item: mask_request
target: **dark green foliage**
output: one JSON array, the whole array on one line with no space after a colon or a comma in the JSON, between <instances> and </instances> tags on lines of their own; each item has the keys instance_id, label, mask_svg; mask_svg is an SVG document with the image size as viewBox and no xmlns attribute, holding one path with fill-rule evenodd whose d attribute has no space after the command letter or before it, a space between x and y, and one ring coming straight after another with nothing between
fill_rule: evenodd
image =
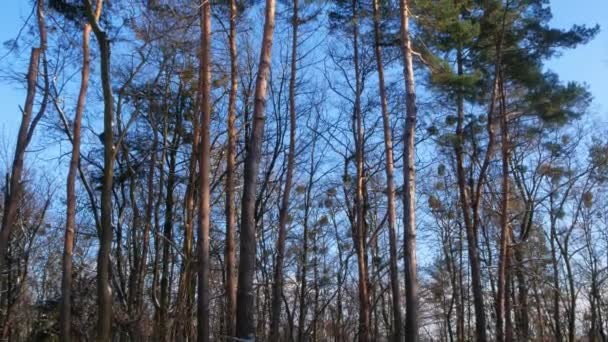
<instances>
[{"instance_id":1,"label":"dark green foliage","mask_svg":"<svg viewBox=\"0 0 608 342\"><path fill-rule=\"evenodd\" d=\"M439 96L449 102L460 96L471 105L487 108L496 72L497 51L501 52L500 66L506 93L507 112L525 116L534 116L549 124L563 124L584 114L591 98L585 87L575 83L562 84L555 73L544 71L543 61L558 54L560 49L573 48L592 39L599 31L598 26L590 27L576 25L567 30L550 28L551 11L546 1L539 0L507 2L495 0L491 1L416 0L415 5L418 40L422 42L421 52L430 66L429 82ZM455 118L445 122L450 126L455 124ZM473 120L482 119L474 116Z\"/></svg>"},{"instance_id":2,"label":"dark green foliage","mask_svg":"<svg viewBox=\"0 0 608 342\"><path fill-rule=\"evenodd\" d=\"M574 82L570 82L564 85L559 82L557 75L549 72L544 74L536 88L531 89L525 100L529 103L529 115L533 115L537 116L547 123L558 124L564 124L569 120L578 118L585 110L591 102L591 96L586 88Z\"/></svg>"},{"instance_id":3,"label":"dark green foliage","mask_svg":"<svg viewBox=\"0 0 608 342\"><path fill-rule=\"evenodd\" d=\"M84 22L85 18L84 6L81 0L76 1L64 0L49 0L49 8L63 15L68 20L76 23L80 23Z\"/></svg>"},{"instance_id":4,"label":"dark green foliage","mask_svg":"<svg viewBox=\"0 0 608 342\"><path fill-rule=\"evenodd\" d=\"M594 139L592 145L589 149L589 161L592 166L593 176L598 182L603 183L608 180L608 144L597 139Z\"/></svg>"}]
</instances>

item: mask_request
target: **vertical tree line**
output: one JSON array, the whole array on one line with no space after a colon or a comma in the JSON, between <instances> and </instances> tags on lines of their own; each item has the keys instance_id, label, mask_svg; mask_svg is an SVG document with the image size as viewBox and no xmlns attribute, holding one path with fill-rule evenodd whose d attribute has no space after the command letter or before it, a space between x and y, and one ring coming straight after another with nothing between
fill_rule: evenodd
<instances>
[{"instance_id":1,"label":"vertical tree line","mask_svg":"<svg viewBox=\"0 0 608 342\"><path fill-rule=\"evenodd\" d=\"M2 79L10 85L22 85L25 96L16 137L5 133L11 152L4 164L0 241L0 336L9 341L49 340L146 341L551 341L606 340L608 325L607 196L608 142L592 111L592 95L583 84L562 81L545 63L595 38L600 27L579 25L564 29L552 28L549 1L399 0L336 0L328 2L277 1L252 2L230 1L35 0L22 29L29 33L6 43L7 54L0 58Z\"/></svg>"}]
</instances>

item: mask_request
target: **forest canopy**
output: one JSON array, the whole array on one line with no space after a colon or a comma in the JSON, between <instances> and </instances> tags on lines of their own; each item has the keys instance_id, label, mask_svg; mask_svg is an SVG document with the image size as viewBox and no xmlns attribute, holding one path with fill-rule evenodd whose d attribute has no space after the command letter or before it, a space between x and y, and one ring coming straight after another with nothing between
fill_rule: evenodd
<instances>
[{"instance_id":1,"label":"forest canopy","mask_svg":"<svg viewBox=\"0 0 608 342\"><path fill-rule=\"evenodd\" d=\"M18 117L18 130L4 132L0 204L0 340L15 341L408 341L608 341L608 137L593 115L594 96L586 84L563 80L547 63L592 41L601 31L596 23L579 23L567 28L554 26L549 0L263 0L27 0L30 9L15 38L5 42L0 53L0 82L22 90L18 108L5 108L4 119Z\"/></svg>"}]
</instances>

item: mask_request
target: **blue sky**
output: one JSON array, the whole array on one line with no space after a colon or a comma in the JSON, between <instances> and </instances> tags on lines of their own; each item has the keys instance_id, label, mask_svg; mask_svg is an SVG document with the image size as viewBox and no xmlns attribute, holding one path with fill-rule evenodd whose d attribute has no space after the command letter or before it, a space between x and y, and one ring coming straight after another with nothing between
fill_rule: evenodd
<instances>
[{"instance_id":1,"label":"blue sky","mask_svg":"<svg viewBox=\"0 0 608 342\"><path fill-rule=\"evenodd\" d=\"M601 33L591 42L574 50L565 51L563 55L548 62L547 67L557 72L564 81L576 81L586 83L594 97L594 103L591 109L591 114L602 123L608 123L608 68L608 0L552 0L551 4L554 17L552 22L556 27L567 28L574 24L601 25ZM0 82L0 101L2 105L0 111L0 144L4 149L6 144L12 145L16 135L16 130L20 122L19 106L23 103L25 91L18 85ZM31 1L25 0L4 0L0 12L0 43L16 37L25 19L31 11ZM0 62L0 69L6 69L7 60L14 56L9 56ZM0 46L0 57L6 53L6 48ZM22 70L16 70L24 73L26 67Z\"/></svg>"},{"instance_id":2,"label":"blue sky","mask_svg":"<svg viewBox=\"0 0 608 342\"><path fill-rule=\"evenodd\" d=\"M546 63L546 67L558 73L563 81L575 81L587 84L594 98L590 113L596 127L604 128L608 121L608 0L552 0L551 5L554 18L551 23L558 28L568 28L574 24L585 24L591 26L597 24L601 26L600 34L591 42L574 50L566 50L561 56ZM21 118L19 106L23 106L25 91L21 85L0 81L0 171L6 164L11 156ZM0 8L0 56L5 55L7 50L1 43L15 38L31 10L31 0L1 0L2 4ZM32 151L42 151L28 154L28 164L48 162L40 170L44 176L53 178L66 172L67 168L65 157L63 165L57 161L47 161L55 157L57 150L60 154L67 151L61 149L61 144L54 147L44 146L31 146ZM431 260L425 252L433 249L419 248L419 260L426 262ZM0 61L0 71L6 71L9 61L15 57L11 55ZM20 62L14 71L24 74L27 66ZM45 137L44 126L39 126L35 136ZM33 139L41 142L37 145L43 145L45 139ZM29 56L21 56L22 60ZM43 151L41 147L47 147Z\"/></svg>"},{"instance_id":3,"label":"blue sky","mask_svg":"<svg viewBox=\"0 0 608 342\"><path fill-rule=\"evenodd\" d=\"M565 51L562 56L547 63L547 67L557 72L562 80L583 82L587 84L594 97L594 103L590 112L602 123L608 123L608 0L553 0L551 5L553 14L553 24L562 28L567 28L574 24L600 25L600 34L588 44L573 50Z\"/></svg>"},{"instance_id":4,"label":"blue sky","mask_svg":"<svg viewBox=\"0 0 608 342\"><path fill-rule=\"evenodd\" d=\"M2 81L0 84L0 102L2 105L0 109L0 140L4 143L8 143L12 144L16 137L16 131L20 122L20 115L19 106L23 106L25 91L18 86ZM1 7L0 14L0 45L8 40L16 38L21 27L31 10L30 1L20 0L10 0L4 2ZM7 64L8 59L14 57L9 55L0 62L0 69L5 69ZM0 56L4 56L8 50L3 45L0 49ZM23 73L27 72L24 68ZM7 137L7 134L12 136Z\"/></svg>"}]
</instances>

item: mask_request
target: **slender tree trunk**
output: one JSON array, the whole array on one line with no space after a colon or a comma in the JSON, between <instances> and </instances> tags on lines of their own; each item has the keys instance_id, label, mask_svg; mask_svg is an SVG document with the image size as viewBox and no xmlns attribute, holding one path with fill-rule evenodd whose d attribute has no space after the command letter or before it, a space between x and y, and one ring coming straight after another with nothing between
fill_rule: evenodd
<instances>
[{"instance_id":1,"label":"slender tree trunk","mask_svg":"<svg viewBox=\"0 0 608 342\"><path fill-rule=\"evenodd\" d=\"M504 313L505 331L504 340L507 342L513 341L514 334L513 323L511 315L512 309L515 302L514 297L514 284L511 270L512 268L512 248L508 246L506 259L508 263L506 266L507 269L505 278L506 282L505 291L505 308Z\"/></svg>"},{"instance_id":2,"label":"slender tree trunk","mask_svg":"<svg viewBox=\"0 0 608 342\"><path fill-rule=\"evenodd\" d=\"M110 78L110 41L105 33L100 27L89 0L84 0L88 19L96 36L100 50L101 75L103 92L104 108L104 169L102 181L101 206L101 224L100 241L97 264L98 319L97 328L97 341L105 341L111 340L112 312L112 291L110 277L110 256L112 240L112 202L113 172L115 152L113 125L114 103Z\"/></svg>"},{"instance_id":3,"label":"slender tree trunk","mask_svg":"<svg viewBox=\"0 0 608 342\"><path fill-rule=\"evenodd\" d=\"M138 184L136 167L130 160L126 144L122 144L129 171L129 201L132 212L131 227L129 230L128 242L130 242L131 250L127 249L128 279L128 286L126 290L127 312L129 316L135 318L135 322L128 322L128 330L123 333L133 339L137 339L138 335L137 312L138 307L137 300L138 287L137 283L138 277L138 268L140 264L140 239L138 235L142 221L136 193Z\"/></svg>"},{"instance_id":4,"label":"slender tree trunk","mask_svg":"<svg viewBox=\"0 0 608 342\"><path fill-rule=\"evenodd\" d=\"M463 225L461 222L458 226L458 265L457 270L458 274L457 291L458 298L457 299L457 341L465 341L465 334L467 334L465 328L465 293L466 292L464 285L464 273L463 250Z\"/></svg>"},{"instance_id":5,"label":"slender tree trunk","mask_svg":"<svg viewBox=\"0 0 608 342\"><path fill-rule=\"evenodd\" d=\"M160 281L160 306L158 310L156 329L156 337L162 341L166 341L170 331L170 327L168 314L171 303L171 286L170 282L171 252L171 245L173 241L174 209L175 200L174 197L174 189L176 185L176 176L177 152L179 144L179 128L181 124L180 114L177 114L178 117L175 126L171 143L169 146L169 168L167 178L165 203L164 224L162 237L162 267Z\"/></svg>"},{"instance_id":6,"label":"slender tree trunk","mask_svg":"<svg viewBox=\"0 0 608 342\"><path fill-rule=\"evenodd\" d=\"M301 284L300 287L299 300L298 331L298 335L297 342L303 342L306 340L305 338L307 307L306 295L307 293L307 274L308 246L308 231L307 216L305 213L305 220L303 234L302 259L302 263L299 276Z\"/></svg>"},{"instance_id":7,"label":"slender tree trunk","mask_svg":"<svg viewBox=\"0 0 608 342\"><path fill-rule=\"evenodd\" d=\"M110 42L103 31L98 37L101 51L102 74L104 94L104 169L102 185L101 216L101 235L98 258L98 298L99 296L98 337L98 341L109 341L111 334L112 306L112 294L110 278L110 255L112 239L112 199L113 177L114 158L113 129L113 99L109 77L109 57Z\"/></svg>"},{"instance_id":8,"label":"slender tree trunk","mask_svg":"<svg viewBox=\"0 0 608 342\"><path fill-rule=\"evenodd\" d=\"M538 281L534 278L532 281L534 300L535 304L536 316L537 321L535 325L535 330L537 333L537 335L541 341L545 341L545 318L543 304L543 300L540 298Z\"/></svg>"},{"instance_id":9,"label":"slender tree trunk","mask_svg":"<svg viewBox=\"0 0 608 342\"><path fill-rule=\"evenodd\" d=\"M509 262L508 258L509 254L511 232L508 215L509 211L509 143L508 124L504 108L505 104L504 94L500 102L501 112L501 122L502 156L501 160L502 164L502 177L501 179L502 195L500 225L501 230L499 250L496 313L497 313L496 328L497 340L500 342L505 340L505 315L509 314L506 310L507 305L506 301L508 301L510 297L506 290L507 286L507 275ZM504 93L502 78L499 82L501 93ZM501 70L497 72L501 75Z\"/></svg>"},{"instance_id":10,"label":"slender tree trunk","mask_svg":"<svg viewBox=\"0 0 608 342\"><path fill-rule=\"evenodd\" d=\"M72 274L72 256L74 241L74 234L76 226L76 178L80 161L81 124L87 92L89 77L89 67L90 63L89 52L89 39L91 28L90 23L85 23L83 30L83 38L82 47L83 61L81 73L81 83L73 125L72 144L71 158L67 178L67 212L62 271L62 295L60 313L60 335L62 340L67 342L71 341L71 304ZM95 18L98 19L101 12L101 0L97 0Z\"/></svg>"},{"instance_id":11,"label":"slender tree trunk","mask_svg":"<svg viewBox=\"0 0 608 342\"><path fill-rule=\"evenodd\" d=\"M297 74L297 64L298 26L299 22L298 13L298 0L293 0L292 37L292 46L290 68L289 95L290 134L289 143L289 149L287 159L287 171L284 190L279 215L279 220L277 244L276 249L277 254L275 263L274 278L272 289L272 300L270 332L270 342L278 342L280 339L280 326L281 304L283 288L283 269L285 244L289 214L290 193L291 189L295 160L296 128L296 96L295 91Z\"/></svg>"},{"instance_id":12,"label":"slender tree trunk","mask_svg":"<svg viewBox=\"0 0 608 342\"><path fill-rule=\"evenodd\" d=\"M556 252L555 239L557 239L556 219L553 213L555 211L553 194L555 190L552 188L549 197L551 218L550 227L550 240L551 252L552 268L553 272L552 276L553 286L553 297L552 295L553 303L553 313L555 340L558 341L562 341L563 337L561 329L561 324L564 323L560 321L560 300L561 292L560 294L559 268Z\"/></svg>"},{"instance_id":13,"label":"slender tree trunk","mask_svg":"<svg viewBox=\"0 0 608 342\"><path fill-rule=\"evenodd\" d=\"M228 139L226 175L226 202L225 206L226 226L225 262L226 272L226 336L233 337L236 333L236 294L237 296L235 265L236 261L236 251L235 244L236 226L235 187L237 131L235 126L236 116L236 106L238 86L237 71L238 73L237 58L236 33L236 27L237 5L236 0L230 0L230 22L229 43L231 70L231 81L229 97L228 118Z\"/></svg>"},{"instance_id":14,"label":"slender tree trunk","mask_svg":"<svg viewBox=\"0 0 608 342\"><path fill-rule=\"evenodd\" d=\"M344 341L344 334L343 330L344 326L342 321L343 313L343 271L345 267L346 262L344 261L343 250L342 245L338 242L336 248L337 246L337 250L339 265L337 275L337 280L336 287L337 285L336 306L336 312L334 324L334 342L340 342ZM334 210L332 207L331 215L332 219L332 223L336 240L339 241L339 236L338 225L336 221L336 215Z\"/></svg>"},{"instance_id":15,"label":"slender tree trunk","mask_svg":"<svg viewBox=\"0 0 608 342\"><path fill-rule=\"evenodd\" d=\"M446 268L450 279L450 284L452 288L452 297L449 301L445 316L445 322L447 329L447 334L451 342L455 339L451 322L451 316L455 305L456 306L457 316L457 326L458 324L458 319L459 309L458 304L459 298L457 280L457 269L455 261L455 258L452 253L452 241L450 232L448 231L442 239L443 249L444 251Z\"/></svg>"},{"instance_id":16,"label":"slender tree trunk","mask_svg":"<svg viewBox=\"0 0 608 342\"><path fill-rule=\"evenodd\" d=\"M159 192L154 207L154 257L153 262L151 294L153 304L156 311L154 318L156 324L157 322L160 309L159 290L159 269L162 243L163 239L161 230L160 215L161 202L164 195L165 183L165 163L167 151L169 150L168 133L168 121L166 107L163 111L162 138L161 152L158 165L159 173L158 186ZM168 93L165 88L165 98L168 98ZM169 82L167 82L166 87L168 87ZM154 337L158 339L159 335Z\"/></svg>"},{"instance_id":17,"label":"slender tree trunk","mask_svg":"<svg viewBox=\"0 0 608 342\"><path fill-rule=\"evenodd\" d=\"M405 252L406 310L405 336L407 341L414 342L418 340L418 308L416 260L416 233L415 210L415 130L417 114L412 52L409 30L409 19L410 13L409 0L400 0L401 23L400 27L401 37L401 47L403 55L406 92L406 118L404 140L404 216L405 238L404 248Z\"/></svg>"},{"instance_id":18,"label":"slender tree trunk","mask_svg":"<svg viewBox=\"0 0 608 342\"><path fill-rule=\"evenodd\" d=\"M301 267L299 271L299 277L301 284L299 291L298 337L296 341L301 342L307 341L306 317L308 310L308 304L307 300L308 286L307 278L308 270L308 265L310 226L310 219L312 207L312 191L315 178L316 166L315 156L316 146L316 141L313 139L310 149L310 163L308 171L308 176L304 201L303 234L301 263Z\"/></svg>"},{"instance_id":19,"label":"slender tree trunk","mask_svg":"<svg viewBox=\"0 0 608 342\"><path fill-rule=\"evenodd\" d=\"M46 59L44 56L47 44L46 31L43 9L44 3L42 0L36 1L36 8L40 40L39 47L31 49L30 59L27 76L27 90L25 102L22 113L22 117L17 139L10 177L7 181L7 189L4 202L4 209L0 234L0 273L4 268L4 264L8 248L10 236L17 218L17 210L19 206L21 196L23 191L22 178L26 150L30 142L38 122L44 114L47 104L49 85ZM33 110L36 94L37 80L41 55L43 60L44 82L44 89L43 98L37 114L33 117Z\"/></svg>"},{"instance_id":20,"label":"slender tree trunk","mask_svg":"<svg viewBox=\"0 0 608 342\"><path fill-rule=\"evenodd\" d=\"M211 108L210 104L211 86L210 58L211 40L211 8L210 1L206 0L202 2L200 23L201 27L201 60L199 86L201 105L201 129L200 133L201 139L199 150L200 194L198 252L199 263L198 278L198 342L209 342L209 271L210 267L209 250L209 233L210 193L209 181L210 165L210 128Z\"/></svg>"},{"instance_id":21,"label":"slender tree trunk","mask_svg":"<svg viewBox=\"0 0 608 342\"><path fill-rule=\"evenodd\" d=\"M265 20L258 72L256 82L255 99L252 128L250 140L247 145L244 169L244 180L241 213L241 232L240 257L238 275L236 335L240 339L255 340L255 323L254 288L253 283L255 272L256 248L256 233L255 210L257 178L261 156L261 147L264 136L265 110L266 104L267 83L271 62L271 57L275 18L275 0L266 0Z\"/></svg>"},{"instance_id":22,"label":"slender tree trunk","mask_svg":"<svg viewBox=\"0 0 608 342\"><path fill-rule=\"evenodd\" d=\"M464 138L463 128L464 122L464 107L462 101L459 105L456 133L459 139L455 146L456 153L457 173L460 202L466 234L468 253L471 275L471 282L473 297L475 316L476 340L480 342L487 341L485 313L484 306L483 291L481 281L481 269L480 265L477 234L477 230L472 222L469 204L469 197L466 184L466 175L464 167L464 154L463 150Z\"/></svg>"},{"instance_id":23,"label":"slender tree trunk","mask_svg":"<svg viewBox=\"0 0 608 342\"><path fill-rule=\"evenodd\" d=\"M154 287L158 284L158 279L160 279L160 293L158 297L158 304L156 308L154 332L156 340L165 341L171 337L175 320L169 313L172 303L172 285L174 257L171 251L174 245L174 227L176 215L174 191L178 183L177 166L177 155L181 139L182 114L179 109L174 117L175 121L173 125L172 133L170 142L168 142L170 113L168 108L164 108L163 153L161 160L167 159L168 165L164 200L165 204L164 219L162 234L158 225L155 233L156 245ZM182 90L181 82L177 91L179 97ZM159 194L159 205L163 194ZM160 266L160 278L157 272ZM163 180L161 175L161 184L163 184ZM161 169L165 166L161 163ZM153 302L157 302L156 296ZM157 263L160 259L160 265Z\"/></svg>"},{"instance_id":24,"label":"slender tree trunk","mask_svg":"<svg viewBox=\"0 0 608 342\"><path fill-rule=\"evenodd\" d=\"M464 167L464 154L463 150L465 138L463 129L464 121L464 101L462 93L458 95L458 119L456 132L459 139L455 146L457 165L457 174L460 199L466 231L471 272L471 279L476 321L476 335L477 341L487 341L486 324L483 294L483 288L481 282L481 271L479 258L478 235L478 229L480 221L480 207L481 195L493 150L495 137L493 116L499 89L499 75L496 73L493 83L486 127L488 135L488 141L485 156L480 168L476 187L471 185L472 198L470 202L466 183L467 177ZM496 46L496 70L498 70L501 63L502 37ZM458 65L458 74L463 75L463 66L462 51L460 48L457 55Z\"/></svg>"},{"instance_id":25,"label":"slender tree trunk","mask_svg":"<svg viewBox=\"0 0 608 342\"><path fill-rule=\"evenodd\" d=\"M198 184L197 180L198 150L198 146L200 138L200 134L199 115L194 115L192 121L193 130L192 147L190 156L188 172L189 174L188 182L184 200L185 214L183 245L183 257L178 292L177 323L176 331L182 340L188 339L192 334L192 316L194 292L196 287L196 280L193 276L195 262L194 249L194 230L198 189L195 188Z\"/></svg>"},{"instance_id":26,"label":"slender tree trunk","mask_svg":"<svg viewBox=\"0 0 608 342\"><path fill-rule=\"evenodd\" d=\"M146 271L149 248L150 233L153 219L153 209L155 205L154 192L154 180L157 157L158 141L158 135L156 131L156 119L154 118L155 112L152 111L149 113L150 117L150 121L153 133L150 162L149 162L147 184L148 191L146 203L145 220L142 245L142 251L140 261L138 268L137 293L136 296L138 321L138 335L143 338L144 334L143 318L144 316L144 292Z\"/></svg>"},{"instance_id":27,"label":"slender tree trunk","mask_svg":"<svg viewBox=\"0 0 608 342\"><path fill-rule=\"evenodd\" d=\"M363 126L361 110L361 75L359 61L359 4L357 0L352 0L353 34L353 60L355 75L355 98L353 112L355 143L356 182L355 213L354 227L352 236L357 256L358 276L359 314L359 325L358 340L361 342L366 342L370 341L370 320L367 251L366 241L367 237L365 220L364 195L365 178L364 169L364 141Z\"/></svg>"},{"instance_id":28,"label":"slender tree trunk","mask_svg":"<svg viewBox=\"0 0 608 342\"><path fill-rule=\"evenodd\" d=\"M386 159L387 197L387 209L389 240L389 259L392 296L393 326L393 341L401 341L403 337L402 327L401 300L398 270L397 249L396 224L395 193L394 179L393 146L390 122L390 117L388 107L384 76L384 68L382 58L380 20L378 0L373 0L373 8L375 47L376 62L378 71L380 99L381 103Z\"/></svg>"},{"instance_id":29,"label":"slender tree trunk","mask_svg":"<svg viewBox=\"0 0 608 342\"><path fill-rule=\"evenodd\" d=\"M530 339L529 324L528 285L526 281L525 271L523 267L525 261L524 252L521 245L518 246L514 247L515 275L517 284L518 298L518 303L517 307L518 315L516 323L519 340L526 341Z\"/></svg>"},{"instance_id":30,"label":"slender tree trunk","mask_svg":"<svg viewBox=\"0 0 608 342\"><path fill-rule=\"evenodd\" d=\"M570 259L570 255L567 248L568 241L566 239L566 248L563 254L565 264L567 280L568 284L568 298L569 302L568 315L568 341L572 342L576 341L576 302L577 292L575 288L573 272Z\"/></svg>"},{"instance_id":31,"label":"slender tree trunk","mask_svg":"<svg viewBox=\"0 0 608 342\"><path fill-rule=\"evenodd\" d=\"M319 306L320 289L319 288L319 256L315 256L313 259L313 290L314 296L312 312L313 314L311 327L312 329L312 341L319 341L318 336ZM312 235L313 250L318 252L318 232L314 232Z\"/></svg>"},{"instance_id":32,"label":"slender tree trunk","mask_svg":"<svg viewBox=\"0 0 608 342\"><path fill-rule=\"evenodd\" d=\"M303 342L307 339L305 338L307 307L307 289L308 253L309 247L308 243L309 233L309 221L311 202L311 189L313 181L313 177L314 163L311 158L310 172L306 192L304 212L302 252L300 273L299 278L301 283L300 287L299 302L298 329L298 342ZM313 147L313 154L314 152L314 145Z\"/></svg>"}]
</instances>

